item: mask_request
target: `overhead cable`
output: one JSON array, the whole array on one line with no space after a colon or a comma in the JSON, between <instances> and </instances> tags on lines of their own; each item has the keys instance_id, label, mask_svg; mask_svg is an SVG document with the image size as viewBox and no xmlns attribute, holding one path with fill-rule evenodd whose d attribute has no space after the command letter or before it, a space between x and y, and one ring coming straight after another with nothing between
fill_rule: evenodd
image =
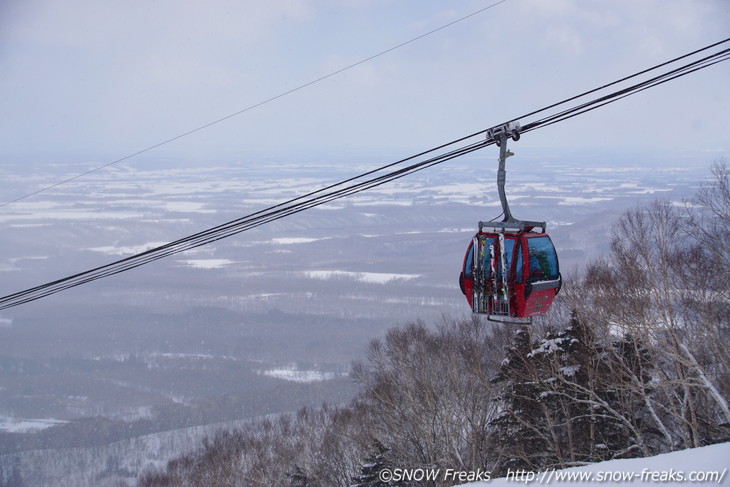
<instances>
[{"instance_id":1,"label":"overhead cable","mask_svg":"<svg viewBox=\"0 0 730 487\"><path fill-rule=\"evenodd\" d=\"M341 198L363 192L494 144L495 140L485 135L490 129L485 129L428 150L347 179L217 226L114 262L31 288L0 298L0 310L26 303L86 283L123 272L160 259L205 245ZM637 83L524 124L521 131L527 132L560 122L632 95L730 59L730 49L724 49ZM529 113L535 115L598 91L592 90L583 94ZM644 74L687 57L686 55L674 60L643 71L639 74ZM638 73L603 86L612 86L620 82L635 78ZM477 137L481 138L454 149L449 148ZM722 43L718 43L690 54L702 52ZM430 154L446 150L436 155Z\"/></svg>"}]
</instances>

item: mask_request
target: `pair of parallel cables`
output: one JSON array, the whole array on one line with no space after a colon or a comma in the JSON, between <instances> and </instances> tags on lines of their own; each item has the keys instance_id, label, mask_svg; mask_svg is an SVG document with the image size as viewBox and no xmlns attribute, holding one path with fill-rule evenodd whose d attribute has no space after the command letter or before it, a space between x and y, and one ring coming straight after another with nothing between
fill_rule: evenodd
<instances>
[{"instance_id":1,"label":"pair of parallel cables","mask_svg":"<svg viewBox=\"0 0 730 487\"><path fill-rule=\"evenodd\" d=\"M0 298L0 310L20 305L99 279L121 273L169 256L194 249L257 227L327 203L371 189L497 143L488 134L490 129L485 129L411 156L352 177L242 217L105 265L88 270L5 296ZM624 98L709 67L730 59L730 48L720 49L709 54L708 51L730 42L729 38L644 70L497 125L498 127L551 111L572 102L577 104L522 124L521 133L525 133L563 121L596 109ZM667 68L664 72L582 103L578 100L662 69ZM451 147L466 143L456 148Z\"/></svg>"}]
</instances>

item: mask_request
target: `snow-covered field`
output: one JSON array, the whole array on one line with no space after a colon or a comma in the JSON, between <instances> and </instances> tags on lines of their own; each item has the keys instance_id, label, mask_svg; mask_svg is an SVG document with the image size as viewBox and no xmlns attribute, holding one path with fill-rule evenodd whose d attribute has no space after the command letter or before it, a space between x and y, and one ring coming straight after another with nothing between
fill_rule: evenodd
<instances>
[{"instance_id":1,"label":"snow-covered field","mask_svg":"<svg viewBox=\"0 0 730 487\"><path fill-rule=\"evenodd\" d=\"M5 431L13 433L21 433L48 428L56 425L65 423L66 421L51 419L21 419L17 418L0 416L0 431Z\"/></svg>"},{"instance_id":2,"label":"snow-covered field","mask_svg":"<svg viewBox=\"0 0 730 487\"><path fill-rule=\"evenodd\" d=\"M504 487L522 484L548 485L552 484L556 485L565 484L587 486L623 485L639 486L643 485L670 486L730 485L730 442L669 453L647 458L625 459L603 462L557 471L549 471L534 473L516 471L513 477L495 479L485 482L473 482L462 485L470 487Z\"/></svg>"},{"instance_id":3,"label":"snow-covered field","mask_svg":"<svg viewBox=\"0 0 730 487\"><path fill-rule=\"evenodd\" d=\"M260 372L264 375L290 381L304 383L318 382L326 380L330 380L336 377L336 372L327 372L316 370L299 370L295 364L287 367L275 368Z\"/></svg>"}]
</instances>

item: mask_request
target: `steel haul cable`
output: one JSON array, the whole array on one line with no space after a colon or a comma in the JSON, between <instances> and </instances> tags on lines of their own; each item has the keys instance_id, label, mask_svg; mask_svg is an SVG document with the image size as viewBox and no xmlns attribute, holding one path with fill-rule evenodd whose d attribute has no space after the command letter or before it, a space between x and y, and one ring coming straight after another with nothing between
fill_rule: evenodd
<instances>
[{"instance_id":1,"label":"steel haul cable","mask_svg":"<svg viewBox=\"0 0 730 487\"><path fill-rule=\"evenodd\" d=\"M331 192L296 204L275 206L219 226L105 265L0 298L0 310L38 299L57 292L137 267L168 256L196 248L256 227L355 193L376 187L414 172L476 150L494 142L482 141L477 143L419 163L414 164L406 168Z\"/></svg>"},{"instance_id":2,"label":"steel haul cable","mask_svg":"<svg viewBox=\"0 0 730 487\"><path fill-rule=\"evenodd\" d=\"M494 144L495 140L484 138L466 145L386 173L382 172L485 134L490 129L486 129L431 149L339 182L240 218L123 259L0 298L0 310L5 309L39 299L76 286L123 272L178 253L193 249L338 199L365 191ZM724 49L649 79L528 123L523 126L522 132L527 132L563 121L613 102L730 59L730 49ZM667 65L717 46L730 40L720 42L603 86L512 120L516 121L548 110Z\"/></svg>"}]
</instances>

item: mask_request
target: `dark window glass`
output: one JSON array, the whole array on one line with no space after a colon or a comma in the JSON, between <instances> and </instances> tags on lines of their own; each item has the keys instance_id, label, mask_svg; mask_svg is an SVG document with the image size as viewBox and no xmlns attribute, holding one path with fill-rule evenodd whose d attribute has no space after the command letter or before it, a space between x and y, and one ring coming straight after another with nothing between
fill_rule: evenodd
<instances>
[{"instance_id":1,"label":"dark window glass","mask_svg":"<svg viewBox=\"0 0 730 487\"><path fill-rule=\"evenodd\" d=\"M472 279L473 274L472 274L474 247L473 245L470 245L467 256L466 261L464 275L466 279Z\"/></svg>"},{"instance_id":2,"label":"dark window glass","mask_svg":"<svg viewBox=\"0 0 730 487\"><path fill-rule=\"evenodd\" d=\"M545 236L541 237L528 238L528 251L530 262L530 277L531 281L553 280L558 278L559 272L557 255L554 247L549 237Z\"/></svg>"},{"instance_id":3,"label":"dark window glass","mask_svg":"<svg viewBox=\"0 0 730 487\"><path fill-rule=\"evenodd\" d=\"M513 255L514 255L515 241L514 239L504 239L505 249L505 258L507 269L507 273L509 273L511 268ZM501 256L500 258L500 279L501 277Z\"/></svg>"},{"instance_id":4,"label":"dark window glass","mask_svg":"<svg viewBox=\"0 0 730 487\"><path fill-rule=\"evenodd\" d=\"M495 238L490 237L485 239L483 246L483 263L485 271L484 274L485 278L491 278L491 270L493 255L492 256L493 251L496 255L496 245ZM493 247L490 250L490 244ZM495 264L495 266L499 264Z\"/></svg>"}]
</instances>

